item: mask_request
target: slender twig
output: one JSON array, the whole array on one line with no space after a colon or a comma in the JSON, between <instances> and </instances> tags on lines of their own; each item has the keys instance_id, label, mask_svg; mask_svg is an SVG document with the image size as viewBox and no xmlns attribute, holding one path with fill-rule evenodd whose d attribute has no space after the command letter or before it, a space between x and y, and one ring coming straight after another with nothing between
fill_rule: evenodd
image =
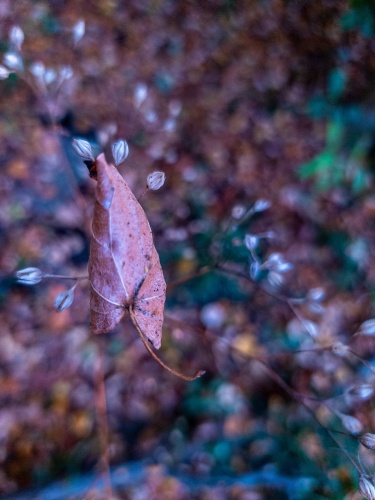
<instances>
[{"instance_id":1,"label":"slender twig","mask_svg":"<svg viewBox=\"0 0 375 500\"><path fill-rule=\"evenodd\" d=\"M43 277L43 279L49 278L50 279L66 279L80 281L84 280L89 279L89 276L71 276L59 275L49 274L45 274Z\"/></svg>"},{"instance_id":2,"label":"slender twig","mask_svg":"<svg viewBox=\"0 0 375 500\"><path fill-rule=\"evenodd\" d=\"M148 351L155 360L165 369L177 377L187 381L191 381L203 375L206 372L201 370L196 373L196 374L192 376L188 376L176 371L164 363L152 350L149 345L147 340L138 324L132 306L129 309L130 316L135 327L143 343Z\"/></svg>"},{"instance_id":3,"label":"slender twig","mask_svg":"<svg viewBox=\"0 0 375 500\"><path fill-rule=\"evenodd\" d=\"M105 479L105 493L108 500L112 499L112 491L110 471L108 428L107 409L105 389L104 358L104 351L105 345L103 337L99 336L97 344L98 351L94 367L96 391L96 403L99 439L101 451L101 461L102 469Z\"/></svg>"},{"instance_id":4,"label":"slender twig","mask_svg":"<svg viewBox=\"0 0 375 500\"><path fill-rule=\"evenodd\" d=\"M140 201L145 194L146 193L150 190L148 189L147 187L137 199L138 202L140 202Z\"/></svg>"},{"instance_id":5,"label":"slender twig","mask_svg":"<svg viewBox=\"0 0 375 500\"><path fill-rule=\"evenodd\" d=\"M167 288L168 291L176 287L194 279L200 277L213 271L214 271L214 268L207 266L205 266L196 272L185 276L178 279L172 282L168 283Z\"/></svg>"}]
</instances>

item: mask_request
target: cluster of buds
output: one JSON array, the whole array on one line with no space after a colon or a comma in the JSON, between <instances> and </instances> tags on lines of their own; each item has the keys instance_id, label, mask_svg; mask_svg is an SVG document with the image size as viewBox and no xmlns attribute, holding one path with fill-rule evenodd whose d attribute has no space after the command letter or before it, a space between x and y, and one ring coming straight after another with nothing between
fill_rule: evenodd
<instances>
[{"instance_id":1,"label":"cluster of buds","mask_svg":"<svg viewBox=\"0 0 375 500\"><path fill-rule=\"evenodd\" d=\"M73 148L77 155L81 157L85 161L95 161L95 159L91 145L87 140L81 139L74 139L72 143ZM112 145L112 155L116 166L120 165L129 155L129 147L127 141L123 139L120 139ZM166 177L164 172L156 171L147 176L147 189L154 190L158 190L164 185Z\"/></svg>"},{"instance_id":2,"label":"cluster of buds","mask_svg":"<svg viewBox=\"0 0 375 500\"><path fill-rule=\"evenodd\" d=\"M21 51L22 44L24 40L24 34L22 30L19 26L14 26L10 29L9 36L9 51L6 52L3 59L3 63L0 67L0 79L4 79L8 78L11 73L22 73L24 69L22 57L20 53Z\"/></svg>"},{"instance_id":3,"label":"cluster of buds","mask_svg":"<svg viewBox=\"0 0 375 500\"><path fill-rule=\"evenodd\" d=\"M24 62L21 54L23 41L25 37L23 30L16 25L11 27L9 34L9 49L4 55L3 64L0 64L0 79L7 79L11 73L15 73L22 77L24 74ZM43 62L37 61L30 64L28 70L33 77L38 88L43 91L46 91L47 87L53 83L59 88L62 83L73 76L73 69L69 66L61 66L56 69L50 68L46 68ZM80 20L72 27L72 35L75 46L79 42L84 35L85 31L85 22ZM24 80L28 81L26 76Z\"/></svg>"},{"instance_id":4,"label":"cluster of buds","mask_svg":"<svg viewBox=\"0 0 375 500\"><path fill-rule=\"evenodd\" d=\"M59 293L56 298L54 304L54 308L59 312L63 311L72 305L74 298L74 292L77 285L79 281L87 278L85 277L81 277L77 278L65 276L48 274L35 267L29 267L24 269L20 270L15 273L15 277L20 284L31 286L37 284L46 278L69 279L75 280L77 282L71 288L66 291Z\"/></svg>"}]
</instances>

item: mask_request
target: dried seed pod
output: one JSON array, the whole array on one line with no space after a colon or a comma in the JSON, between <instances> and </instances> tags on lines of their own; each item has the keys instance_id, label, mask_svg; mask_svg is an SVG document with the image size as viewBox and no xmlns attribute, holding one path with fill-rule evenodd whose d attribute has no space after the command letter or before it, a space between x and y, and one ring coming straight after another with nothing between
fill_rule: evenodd
<instances>
[{"instance_id":1,"label":"dried seed pod","mask_svg":"<svg viewBox=\"0 0 375 500\"><path fill-rule=\"evenodd\" d=\"M121 139L117 141L112 145L112 153L114 161L114 164L117 166L123 162L127 157L129 153L129 148L128 144L126 140Z\"/></svg>"},{"instance_id":2,"label":"dried seed pod","mask_svg":"<svg viewBox=\"0 0 375 500\"><path fill-rule=\"evenodd\" d=\"M4 80L8 78L10 74L14 72L14 71L11 70L2 65L0 65L0 80Z\"/></svg>"},{"instance_id":3,"label":"dried seed pod","mask_svg":"<svg viewBox=\"0 0 375 500\"><path fill-rule=\"evenodd\" d=\"M85 140L81 139L73 139L73 140L72 144L73 148L77 154L79 156L85 160L89 160L94 161L94 157L93 155L91 146L89 142Z\"/></svg>"},{"instance_id":4,"label":"dried seed pod","mask_svg":"<svg viewBox=\"0 0 375 500\"><path fill-rule=\"evenodd\" d=\"M74 300L74 292L76 285L70 289L66 291L62 292L59 293L56 298L54 304L54 308L59 312L61 312L71 306Z\"/></svg>"},{"instance_id":5,"label":"dried seed pod","mask_svg":"<svg viewBox=\"0 0 375 500\"><path fill-rule=\"evenodd\" d=\"M165 173L160 171L156 171L151 174L148 175L147 180L147 187L152 190L157 190L161 188L164 185L165 181Z\"/></svg>"},{"instance_id":6,"label":"dried seed pod","mask_svg":"<svg viewBox=\"0 0 375 500\"><path fill-rule=\"evenodd\" d=\"M369 449L374 450L375 450L375 434L371 433L366 433L361 436L358 439L362 445Z\"/></svg>"},{"instance_id":7,"label":"dried seed pod","mask_svg":"<svg viewBox=\"0 0 375 500\"><path fill-rule=\"evenodd\" d=\"M373 480L373 477L368 475L363 474L360 476L359 483L359 490L362 495L368 500L375 500L375 488Z\"/></svg>"},{"instance_id":8,"label":"dried seed pod","mask_svg":"<svg viewBox=\"0 0 375 500\"><path fill-rule=\"evenodd\" d=\"M9 36L9 40L11 44L16 50L20 51L21 49L22 44L24 40L24 35L23 31L19 26L15 25L10 29Z\"/></svg>"},{"instance_id":9,"label":"dried seed pod","mask_svg":"<svg viewBox=\"0 0 375 500\"><path fill-rule=\"evenodd\" d=\"M40 269L33 267L30 267L23 269L16 272L17 281L22 284L29 285L34 285L38 283L43 279L45 275Z\"/></svg>"},{"instance_id":10,"label":"dried seed pod","mask_svg":"<svg viewBox=\"0 0 375 500\"><path fill-rule=\"evenodd\" d=\"M85 21L81 19L73 26L73 31L72 29L73 34L73 38L74 44L77 44L83 37L85 33Z\"/></svg>"}]
</instances>

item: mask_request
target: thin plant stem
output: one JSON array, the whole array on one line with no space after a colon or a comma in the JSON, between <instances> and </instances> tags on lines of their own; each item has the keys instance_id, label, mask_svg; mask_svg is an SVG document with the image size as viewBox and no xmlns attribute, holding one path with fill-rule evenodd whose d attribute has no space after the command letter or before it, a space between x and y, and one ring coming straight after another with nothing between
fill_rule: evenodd
<instances>
[{"instance_id":1,"label":"thin plant stem","mask_svg":"<svg viewBox=\"0 0 375 500\"><path fill-rule=\"evenodd\" d=\"M107 409L105 386L104 361L104 351L105 345L103 337L99 336L97 344L98 351L94 366L94 370L96 393L96 405L99 439L101 455L101 466L105 481L105 493L108 500L112 499L112 489L110 471L108 428Z\"/></svg>"},{"instance_id":2,"label":"thin plant stem","mask_svg":"<svg viewBox=\"0 0 375 500\"><path fill-rule=\"evenodd\" d=\"M138 324L132 307L130 306L129 311L131 319L144 345L153 358L165 369L174 375L186 381L191 381L203 375L206 371L201 370L192 376L188 376L176 371L172 368L167 365L153 352L148 343L141 329Z\"/></svg>"},{"instance_id":3,"label":"thin plant stem","mask_svg":"<svg viewBox=\"0 0 375 500\"><path fill-rule=\"evenodd\" d=\"M57 275L51 274L45 274L43 277L43 279L47 279L45 278L52 279L66 279L80 281L84 280L89 279L89 276L78 276L80 277L74 276Z\"/></svg>"},{"instance_id":4,"label":"thin plant stem","mask_svg":"<svg viewBox=\"0 0 375 500\"><path fill-rule=\"evenodd\" d=\"M137 201L140 202L140 201L145 194L149 191L149 188L146 188L138 198Z\"/></svg>"},{"instance_id":5,"label":"thin plant stem","mask_svg":"<svg viewBox=\"0 0 375 500\"><path fill-rule=\"evenodd\" d=\"M167 288L168 291L191 280L209 273L213 271L214 269L210 267L206 266L196 272L183 277L172 282L168 283Z\"/></svg>"}]
</instances>

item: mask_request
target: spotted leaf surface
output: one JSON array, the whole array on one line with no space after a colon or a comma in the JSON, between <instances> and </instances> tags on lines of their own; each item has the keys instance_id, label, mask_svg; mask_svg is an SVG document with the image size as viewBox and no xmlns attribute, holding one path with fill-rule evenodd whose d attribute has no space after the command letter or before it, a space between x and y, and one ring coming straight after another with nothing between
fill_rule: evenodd
<instances>
[{"instance_id":1,"label":"spotted leaf surface","mask_svg":"<svg viewBox=\"0 0 375 500\"><path fill-rule=\"evenodd\" d=\"M90 311L90 327L93 333L108 333L119 323L128 309L132 308L136 321L146 337L151 341L156 348L160 348L166 287L158 255L153 243L152 233L145 213L125 181L113 165L108 163L102 153L96 160L97 183L88 269L91 288Z\"/></svg>"}]
</instances>

